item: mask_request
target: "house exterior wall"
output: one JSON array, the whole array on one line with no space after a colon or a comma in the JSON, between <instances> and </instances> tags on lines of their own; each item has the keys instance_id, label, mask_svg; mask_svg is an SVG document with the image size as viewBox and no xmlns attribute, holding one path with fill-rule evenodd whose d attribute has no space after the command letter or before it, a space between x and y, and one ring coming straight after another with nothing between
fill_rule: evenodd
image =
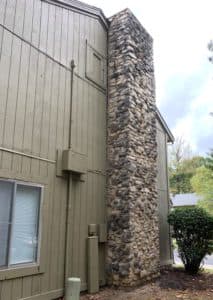
<instances>
[{"instance_id":1,"label":"house exterior wall","mask_svg":"<svg viewBox=\"0 0 213 300\"><path fill-rule=\"evenodd\" d=\"M0 105L1 109L0 126L0 178L11 178L44 185L44 195L42 211L42 228L40 264L31 268L22 268L8 271L0 270L0 300L29 299L54 299L63 295L65 271L67 276L80 276L82 281L82 289L87 289L87 258L86 247L88 232L88 224L93 223L97 224L106 222L105 215L106 116L106 86L104 82L96 82L96 74L91 73L96 69L97 62L91 59L87 62L87 47L104 61L107 53L107 30L97 17L65 6L55 5L54 1L26 0L0 0ZM57 149L68 149L71 90L71 72L70 63L73 58L75 63L72 108L71 145L73 151L84 155L86 159L86 172L83 181L75 180L67 174L56 175ZM104 265L105 261L104 244L100 244L99 248L100 260L100 285L105 283ZM69 260L65 262L65 253L66 241L67 245ZM68 181L70 181L71 191L68 198ZM69 239L66 238L67 226L69 230ZM72 213L67 215L68 207ZM103 69L104 77L107 69Z\"/></svg>"},{"instance_id":2,"label":"house exterior wall","mask_svg":"<svg viewBox=\"0 0 213 300\"><path fill-rule=\"evenodd\" d=\"M158 119L157 121L157 147L158 151L157 162L157 166L158 170L157 177L158 202L159 222L159 226L160 256L160 262L161 266L165 266L171 264L173 259L171 245L171 241L170 230L169 225L167 221L167 217L170 209L169 191L168 180L167 148L168 136Z\"/></svg>"},{"instance_id":3,"label":"house exterior wall","mask_svg":"<svg viewBox=\"0 0 213 300\"><path fill-rule=\"evenodd\" d=\"M108 205L108 263L109 281L116 285L134 285L159 275L159 234L157 180L157 153L156 130L155 95L154 73L152 47L152 39L131 12L127 9L112 17L109 29L109 73L108 120L108 165L109 165L107 193Z\"/></svg>"},{"instance_id":4,"label":"house exterior wall","mask_svg":"<svg viewBox=\"0 0 213 300\"><path fill-rule=\"evenodd\" d=\"M152 58L152 40L128 9L117 15L111 20L110 30L101 12L72 0L0 0L0 179L14 179L43 186L44 193L42 209L40 263L36 265L4 270L0 268L0 300L49 300L61 297L64 293L65 278L73 276L81 278L81 291L88 288L87 268L88 260L87 241L89 224L106 225L108 216L108 230L107 253L105 241L98 244L99 264L99 285L105 285L107 273L110 284L132 285L157 276L159 269L159 248L158 195L165 186L165 182L157 184L157 148L156 137L157 133L155 109L154 80L154 72ZM62 170L62 158L61 154L63 150L69 150L78 157L83 157L85 173L81 176ZM107 57L109 53L109 60L109 90L107 86ZM75 65L72 82L71 59ZM162 143L161 156L165 155ZM108 149L108 165L106 161L106 153ZM105 184L108 170L108 186ZM161 238L166 238L165 231ZM106 144L108 123L108 140ZM166 138L165 131L162 139Z\"/></svg>"}]
</instances>

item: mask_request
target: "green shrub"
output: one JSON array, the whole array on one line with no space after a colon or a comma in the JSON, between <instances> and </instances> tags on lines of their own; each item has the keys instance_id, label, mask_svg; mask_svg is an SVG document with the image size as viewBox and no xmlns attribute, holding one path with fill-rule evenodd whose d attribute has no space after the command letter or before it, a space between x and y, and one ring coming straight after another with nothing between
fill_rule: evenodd
<instances>
[{"instance_id":1,"label":"green shrub","mask_svg":"<svg viewBox=\"0 0 213 300\"><path fill-rule=\"evenodd\" d=\"M173 236L177 242L179 255L185 267L186 272L193 274L196 274L199 270L201 263L205 256L213 251L212 243L213 237L213 217L201 208L196 207L194 208L176 208L169 214L168 219L169 224L173 226Z\"/></svg>"}]
</instances>

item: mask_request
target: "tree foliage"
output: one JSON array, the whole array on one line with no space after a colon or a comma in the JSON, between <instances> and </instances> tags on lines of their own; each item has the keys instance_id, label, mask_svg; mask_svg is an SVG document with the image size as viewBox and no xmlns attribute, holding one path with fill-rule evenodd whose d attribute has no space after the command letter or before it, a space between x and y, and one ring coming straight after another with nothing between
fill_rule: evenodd
<instances>
[{"instance_id":1,"label":"tree foliage","mask_svg":"<svg viewBox=\"0 0 213 300\"><path fill-rule=\"evenodd\" d=\"M206 168L211 170L212 172L213 170L213 151L212 149L205 160L205 164Z\"/></svg>"},{"instance_id":2,"label":"tree foliage","mask_svg":"<svg viewBox=\"0 0 213 300\"><path fill-rule=\"evenodd\" d=\"M176 166L176 168L171 168L169 169L169 173L170 189L173 194L186 193L190 193L194 191L193 187L191 183L191 178L195 175L196 171L196 169L205 164L205 159L202 157L198 156L194 156L194 157L186 159L181 160Z\"/></svg>"},{"instance_id":3,"label":"tree foliage","mask_svg":"<svg viewBox=\"0 0 213 300\"><path fill-rule=\"evenodd\" d=\"M213 249L212 250L213 228L213 217L201 208L195 207L197 208L178 208L174 210L169 214L168 219L169 224L173 226L173 236L176 240L178 247L178 251L181 258L185 267L186 272L194 274L198 272L202 261L206 255L211 253Z\"/></svg>"},{"instance_id":4,"label":"tree foliage","mask_svg":"<svg viewBox=\"0 0 213 300\"><path fill-rule=\"evenodd\" d=\"M169 166L171 170L176 170L180 164L183 160L191 158L191 150L189 144L188 145L182 137L177 137L175 140L175 142L170 149L169 154Z\"/></svg>"},{"instance_id":5,"label":"tree foliage","mask_svg":"<svg viewBox=\"0 0 213 300\"><path fill-rule=\"evenodd\" d=\"M191 182L193 189L196 193L197 194L201 196L201 200L197 204L202 207L207 210L207 211L213 215L213 174L212 165L210 161L207 161L207 162L206 166L203 166L197 169L195 175L192 177Z\"/></svg>"},{"instance_id":6,"label":"tree foliage","mask_svg":"<svg viewBox=\"0 0 213 300\"><path fill-rule=\"evenodd\" d=\"M186 143L182 138L177 138L176 142L170 151L169 160L169 174L170 190L173 195L183 193L190 193L194 192L202 197L201 198L198 204L200 206L207 210L211 214L213 214L213 148L210 152L206 158L199 156L191 156L191 152L189 147Z\"/></svg>"},{"instance_id":7,"label":"tree foliage","mask_svg":"<svg viewBox=\"0 0 213 300\"><path fill-rule=\"evenodd\" d=\"M192 175L192 173L185 173L180 171L176 171L176 172L170 175L170 190L173 195L183 193L190 193L192 192L192 188L190 182Z\"/></svg>"},{"instance_id":8,"label":"tree foliage","mask_svg":"<svg viewBox=\"0 0 213 300\"><path fill-rule=\"evenodd\" d=\"M191 178L189 174L185 174L181 167L184 160L189 159L191 155L191 151L189 145L184 141L182 137L177 137L169 152L169 173L170 189L173 194L184 193L189 191L190 189L190 178Z\"/></svg>"}]
</instances>

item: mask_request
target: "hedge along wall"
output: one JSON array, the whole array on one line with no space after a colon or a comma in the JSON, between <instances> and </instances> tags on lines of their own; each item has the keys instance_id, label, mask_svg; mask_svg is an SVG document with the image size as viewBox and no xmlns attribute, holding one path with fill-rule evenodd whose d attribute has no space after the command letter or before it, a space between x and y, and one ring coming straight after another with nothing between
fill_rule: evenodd
<instances>
[{"instance_id":1,"label":"hedge along wall","mask_svg":"<svg viewBox=\"0 0 213 300\"><path fill-rule=\"evenodd\" d=\"M109 46L108 53L109 57L108 78L109 84L108 107L108 232L108 254L107 261L109 282L118 285L135 285L141 282L159 275L159 227L157 203L157 190L156 186L157 174L157 154L156 131L155 102L155 90L152 45L152 38L128 9L119 13L111 18L109 32Z\"/></svg>"}]
</instances>

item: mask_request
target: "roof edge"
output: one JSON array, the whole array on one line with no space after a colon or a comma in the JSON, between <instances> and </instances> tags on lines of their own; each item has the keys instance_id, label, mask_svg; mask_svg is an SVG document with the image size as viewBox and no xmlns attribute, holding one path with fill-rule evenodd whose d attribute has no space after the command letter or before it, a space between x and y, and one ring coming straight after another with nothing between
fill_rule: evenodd
<instances>
[{"instance_id":1,"label":"roof edge","mask_svg":"<svg viewBox=\"0 0 213 300\"><path fill-rule=\"evenodd\" d=\"M156 114L158 119L165 130L168 136L169 137L168 142L174 143L175 139L167 124L166 123L166 122L162 116L158 108L156 106Z\"/></svg>"},{"instance_id":2,"label":"roof edge","mask_svg":"<svg viewBox=\"0 0 213 300\"><path fill-rule=\"evenodd\" d=\"M94 6L89 5L85 3L81 2L77 0L41 0L41 1L56 5L62 7L70 9L77 11L80 11L86 14L94 16L99 19L100 19L101 23L105 26L106 30L108 27L108 21L103 12L101 9Z\"/></svg>"}]
</instances>

